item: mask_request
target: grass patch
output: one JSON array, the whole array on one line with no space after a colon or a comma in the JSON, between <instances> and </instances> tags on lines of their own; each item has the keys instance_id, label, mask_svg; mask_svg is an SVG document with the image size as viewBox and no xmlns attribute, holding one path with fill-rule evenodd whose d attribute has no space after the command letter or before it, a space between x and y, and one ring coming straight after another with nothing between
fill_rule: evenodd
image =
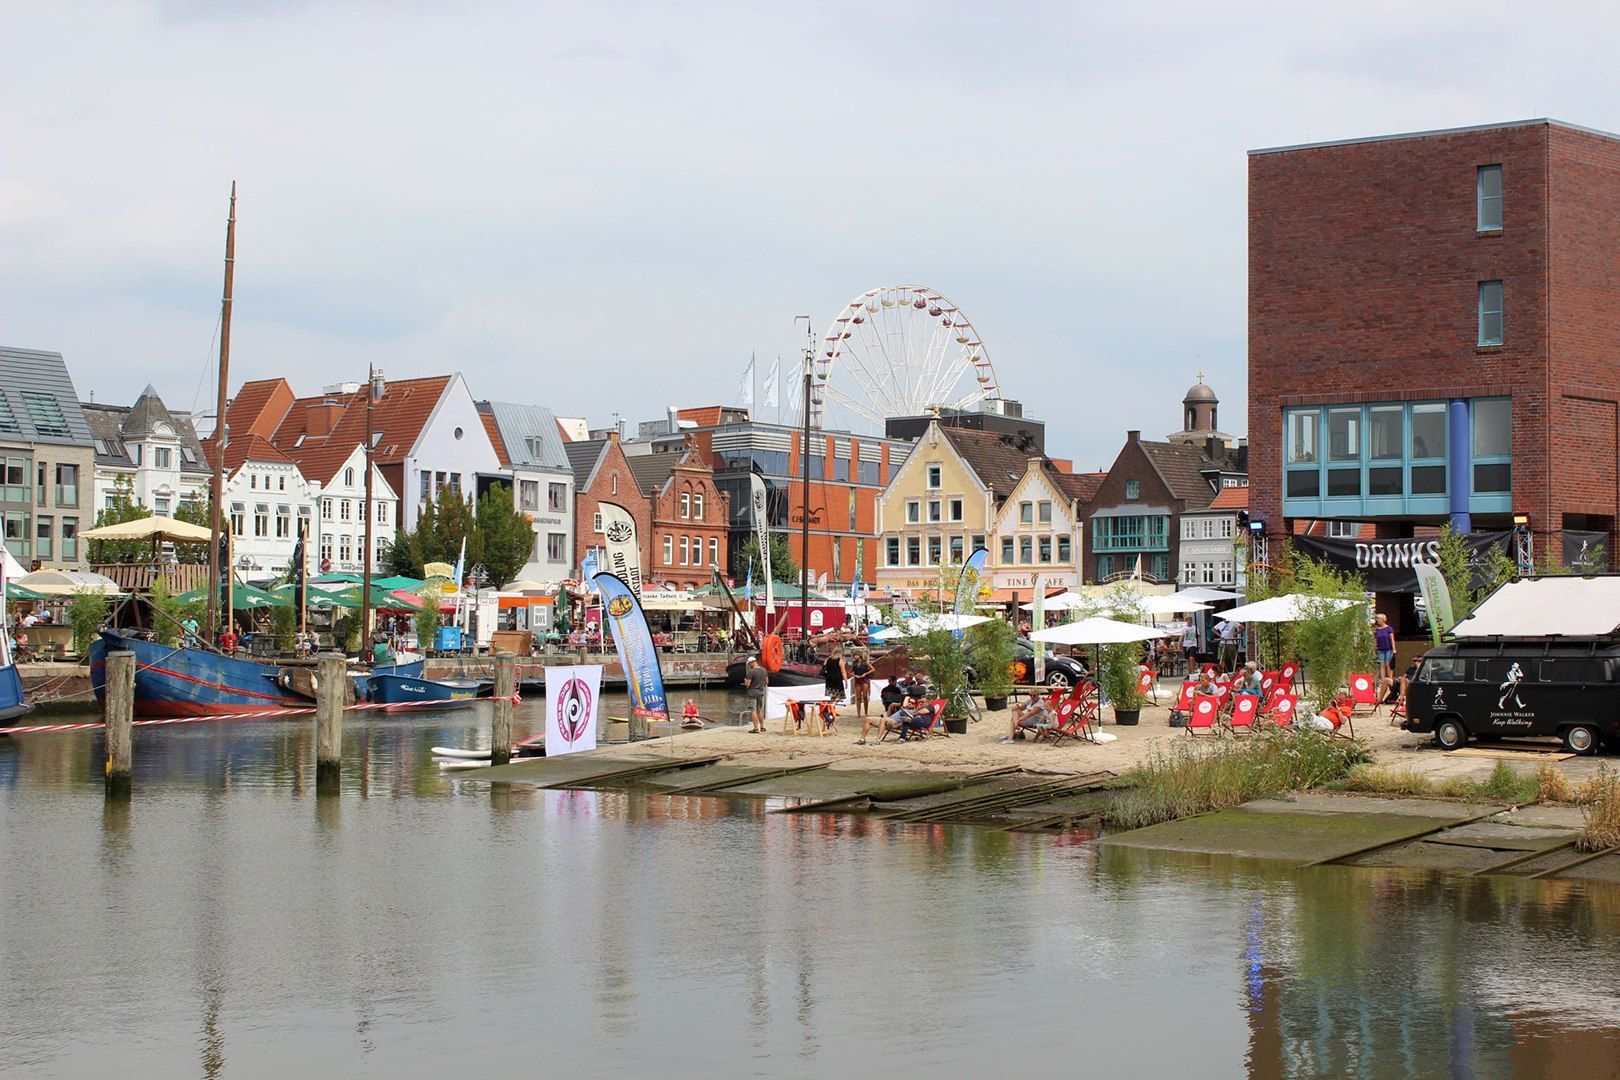
<instances>
[{"instance_id":1,"label":"grass patch","mask_svg":"<svg viewBox=\"0 0 1620 1080\"><path fill-rule=\"evenodd\" d=\"M1333 739L1306 728L1258 733L1244 738L1202 742L1180 741L1169 751L1157 751L1151 759L1120 777L1126 787L1106 812L1108 822L1123 828L1138 828L1342 780L1357 766L1367 762L1367 751L1351 741Z\"/></svg>"},{"instance_id":2,"label":"grass patch","mask_svg":"<svg viewBox=\"0 0 1620 1080\"><path fill-rule=\"evenodd\" d=\"M1546 777L1549 767L1545 766L1537 773L1520 772L1500 760L1485 781L1452 778L1437 783L1410 769L1397 770L1373 765L1362 765L1352 768L1341 782L1330 785L1336 789L1366 793L1415 797L1431 797L1475 801L1498 801L1522 805L1543 797L1543 791L1554 782ZM1564 779L1554 770L1550 770L1559 781Z\"/></svg>"},{"instance_id":3,"label":"grass patch","mask_svg":"<svg viewBox=\"0 0 1620 1080\"><path fill-rule=\"evenodd\" d=\"M1598 776L1581 785L1578 796L1583 797L1583 826L1576 845L1581 852L1594 852L1620 846L1620 774L1612 771L1605 765L1600 768Z\"/></svg>"},{"instance_id":4,"label":"grass patch","mask_svg":"<svg viewBox=\"0 0 1620 1080\"><path fill-rule=\"evenodd\" d=\"M1372 765L1360 765L1353 768L1341 783L1334 786L1343 790L1368 793L1426 796L1434 794L1434 787L1428 779L1411 769L1398 770Z\"/></svg>"}]
</instances>

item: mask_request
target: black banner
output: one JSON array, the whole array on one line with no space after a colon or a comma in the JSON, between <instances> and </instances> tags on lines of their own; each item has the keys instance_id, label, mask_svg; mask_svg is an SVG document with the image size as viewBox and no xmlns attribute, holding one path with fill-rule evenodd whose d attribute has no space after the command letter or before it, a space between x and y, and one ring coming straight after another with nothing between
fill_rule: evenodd
<instances>
[{"instance_id":1,"label":"black banner","mask_svg":"<svg viewBox=\"0 0 1620 1080\"><path fill-rule=\"evenodd\" d=\"M1562 563L1566 568L1594 572L1605 572L1608 568L1608 533L1599 531L1564 530L1561 535Z\"/></svg>"},{"instance_id":2,"label":"black banner","mask_svg":"<svg viewBox=\"0 0 1620 1080\"><path fill-rule=\"evenodd\" d=\"M1365 581L1370 591L1381 593L1415 593L1419 591L1413 565L1417 563L1439 563L1439 536L1407 538L1363 540L1296 536L1291 539L1296 547L1308 554L1325 560L1342 570L1357 574ZM1475 532L1465 537L1470 549L1471 560L1476 566L1491 549L1496 548L1511 560L1513 553L1511 532Z\"/></svg>"}]
</instances>

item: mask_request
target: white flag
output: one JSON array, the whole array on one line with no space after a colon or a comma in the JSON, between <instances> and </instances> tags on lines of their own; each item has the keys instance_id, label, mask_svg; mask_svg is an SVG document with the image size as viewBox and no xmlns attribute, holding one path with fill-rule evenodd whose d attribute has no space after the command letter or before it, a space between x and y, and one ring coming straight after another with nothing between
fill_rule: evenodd
<instances>
[{"instance_id":1,"label":"white flag","mask_svg":"<svg viewBox=\"0 0 1620 1080\"><path fill-rule=\"evenodd\" d=\"M778 403L779 381L779 369L780 361L778 357L771 365L766 376L766 380L763 403L765 407L776 407Z\"/></svg>"},{"instance_id":2,"label":"white flag","mask_svg":"<svg viewBox=\"0 0 1620 1080\"><path fill-rule=\"evenodd\" d=\"M569 753L596 749L600 701L601 665L545 667L546 756L553 757Z\"/></svg>"},{"instance_id":3,"label":"white flag","mask_svg":"<svg viewBox=\"0 0 1620 1080\"><path fill-rule=\"evenodd\" d=\"M755 361L752 355L749 362L743 373L738 392L740 404L746 407L752 407L754 402L754 385Z\"/></svg>"},{"instance_id":4,"label":"white flag","mask_svg":"<svg viewBox=\"0 0 1620 1080\"><path fill-rule=\"evenodd\" d=\"M600 568L621 578L639 600L642 592L642 573L638 535L635 520L627 509L617 504L604 501L599 503L605 542L605 561Z\"/></svg>"}]
</instances>

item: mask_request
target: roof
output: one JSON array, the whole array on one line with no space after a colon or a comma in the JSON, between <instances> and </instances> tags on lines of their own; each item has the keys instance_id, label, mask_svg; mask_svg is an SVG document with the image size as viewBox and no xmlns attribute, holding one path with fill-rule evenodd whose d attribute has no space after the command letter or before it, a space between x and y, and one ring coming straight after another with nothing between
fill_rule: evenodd
<instances>
[{"instance_id":1,"label":"roof","mask_svg":"<svg viewBox=\"0 0 1620 1080\"><path fill-rule=\"evenodd\" d=\"M1620 575L1555 576L1509 581L1479 604L1471 616L1457 625L1452 634L1459 639L1498 637L1527 638L1569 637L1574 638L1595 638L1613 636L1620 627Z\"/></svg>"},{"instance_id":2,"label":"roof","mask_svg":"<svg viewBox=\"0 0 1620 1080\"><path fill-rule=\"evenodd\" d=\"M168 423L180 443L180 472L203 476L211 471L208 453L197 435L190 415L184 412L172 413L158 400L144 392L136 407L87 402L81 407L93 441L96 464L114 468L136 468L136 463L127 450L126 441L137 442L150 433L154 424L160 421ZM138 408L142 415L134 421L129 420Z\"/></svg>"},{"instance_id":3,"label":"roof","mask_svg":"<svg viewBox=\"0 0 1620 1080\"><path fill-rule=\"evenodd\" d=\"M1202 471L1221 467L1220 463L1213 461L1199 448L1186 444L1141 440L1140 446L1173 495L1186 504L1185 509L1201 509L1210 505L1216 493Z\"/></svg>"},{"instance_id":4,"label":"roof","mask_svg":"<svg viewBox=\"0 0 1620 1080\"><path fill-rule=\"evenodd\" d=\"M1209 507L1213 510L1238 510L1247 509L1249 504L1249 494L1248 487L1223 487L1216 495Z\"/></svg>"},{"instance_id":5,"label":"roof","mask_svg":"<svg viewBox=\"0 0 1620 1080\"><path fill-rule=\"evenodd\" d=\"M574 475L576 489L582 491L587 487L590 475L594 470L609 440L575 441L564 444L565 456Z\"/></svg>"},{"instance_id":6,"label":"roof","mask_svg":"<svg viewBox=\"0 0 1620 1080\"><path fill-rule=\"evenodd\" d=\"M1189 388L1183 400L1183 404L1192 404L1204 402L1218 403L1218 399L1213 389L1202 381L1201 375L1198 382Z\"/></svg>"},{"instance_id":7,"label":"roof","mask_svg":"<svg viewBox=\"0 0 1620 1080\"><path fill-rule=\"evenodd\" d=\"M227 411L227 422L234 438L249 433L270 439L296 398L286 378L246 381L231 399Z\"/></svg>"},{"instance_id":8,"label":"roof","mask_svg":"<svg viewBox=\"0 0 1620 1080\"><path fill-rule=\"evenodd\" d=\"M361 382L353 392L341 391L293 400L268 439L299 466L306 478L326 485L349 459L355 448L365 446L367 386ZM373 430L376 435L374 461L377 466L399 465L412 449L455 375L444 375L388 382L373 409ZM331 429L322 435L311 433L311 413L322 409L334 411Z\"/></svg>"},{"instance_id":9,"label":"roof","mask_svg":"<svg viewBox=\"0 0 1620 1080\"><path fill-rule=\"evenodd\" d=\"M132 407L126 412L122 425L122 433L126 440L138 440L143 436L153 434L161 424L173 430L175 426L174 420L152 384L148 383Z\"/></svg>"},{"instance_id":10,"label":"roof","mask_svg":"<svg viewBox=\"0 0 1620 1080\"><path fill-rule=\"evenodd\" d=\"M1556 127L1612 139L1620 140L1620 135L1598 129L1546 118L1524 120L1353 138L1287 145L1249 150L1249 156L1255 156L1321 148L1432 137L1541 126Z\"/></svg>"},{"instance_id":11,"label":"roof","mask_svg":"<svg viewBox=\"0 0 1620 1080\"><path fill-rule=\"evenodd\" d=\"M226 475L233 474L248 461L296 464L293 460L266 439L250 432L246 437L232 436L227 445L224 464ZM215 461L214 444L211 439L206 445L209 462Z\"/></svg>"},{"instance_id":12,"label":"roof","mask_svg":"<svg viewBox=\"0 0 1620 1080\"><path fill-rule=\"evenodd\" d=\"M90 446L92 437L64 359L59 353L0 346L0 367L4 372L3 384L0 388L0 437L47 444Z\"/></svg>"},{"instance_id":13,"label":"roof","mask_svg":"<svg viewBox=\"0 0 1620 1080\"><path fill-rule=\"evenodd\" d=\"M1070 498L1084 504L1092 501L1108 475L1107 472L1070 473L1059 472L1052 477L1059 488Z\"/></svg>"},{"instance_id":14,"label":"roof","mask_svg":"<svg viewBox=\"0 0 1620 1080\"><path fill-rule=\"evenodd\" d=\"M571 466L556 418L550 409L542 406L479 401L477 407L502 464L565 472L570 470Z\"/></svg>"},{"instance_id":15,"label":"roof","mask_svg":"<svg viewBox=\"0 0 1620 1080\"><path fill-rule=\"evenodd\" d=\"M939 425L938 429L985 486L990 489L998 501L1006 498L1026 473L1031 458L1043 456L1029 448L1020 447L1013 438L1002 434L944 425Z\"/></svg>"},{"instance_id":16,"label":"roof","mask_svg":"<svg viewBox=\"0 0 1620 1080\"><path fill-rule=\"evenodd\" d=\"M675 452L664 452L627 457L629 468L638 490L649 494L660 490L669 478L683 455Z\"/></svg>"},{"instance_id":17,"label":"roof","mask_svg":"<svg viewBox=\"0 0 1620 1080\"><path fill-rule=\"evenodd\" d=\"M723 422L726 406L714 405L716 406L685 408L676 410L678 419L692 421L700 428L712 427L717 426Z\"/></svg>"},{"instance_id":18,"label":"roof","mask_svg":"<svg viewBox=\"0 0 1620 1080\"><path fill-rule=\"evenodd\" d=\"M85 403L81 407L95 447L95 459L98 465L119 466L133 468L134 464L123 441L122 424L128 408L94 403Z\"/></svg>"}]
</instances>

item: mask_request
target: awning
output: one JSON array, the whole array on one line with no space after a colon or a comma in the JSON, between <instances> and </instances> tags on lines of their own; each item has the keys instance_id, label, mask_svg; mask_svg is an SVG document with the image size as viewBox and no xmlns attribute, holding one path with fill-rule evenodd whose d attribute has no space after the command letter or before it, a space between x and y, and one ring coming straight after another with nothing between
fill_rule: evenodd
<instances>
[{"instance_id":1,"label":"awning","mask_svg":"<svg viewBox=\"0 0 1620 1080\"><path fill-rule=\"evenodd\" d=\"M196 543L209 541L211 537L210 529L162 515L154 515L90 529L80 534L81 538L87 540L114 541L147 540L158 538L178 542Z\"/></svg>"}]
</instances>

